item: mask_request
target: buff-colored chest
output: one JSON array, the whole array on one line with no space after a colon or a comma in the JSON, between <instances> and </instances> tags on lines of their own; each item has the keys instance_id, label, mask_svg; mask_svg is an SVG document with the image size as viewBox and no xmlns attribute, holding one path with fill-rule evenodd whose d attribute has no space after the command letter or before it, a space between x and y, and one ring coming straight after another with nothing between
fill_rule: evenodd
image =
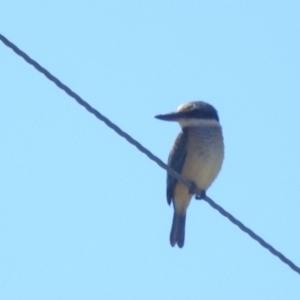
<instances>
[{"instance_id":1,"label":"buff-colored chest","mask_svg":"<svg viewBox=\"0 0 300 300\"><path fill-rule=\"evenodd\" d=\"M180 174L187 179L195 183L198 188L205 191L207 190L217 176L221 168L224 156L224 146L221 125L193 127L186 129L188 135L186 147L187 154ZM174 193L174 206L177 213L184 214L190 202L192 196L187 187L180 182L177 182Z\"/></svg>"},{"instance_id":2,"label":"buff-colored chest","mask_svg":"<svg viewBox=\"0 0 300 300\"><path fill-rule=\"evenodd\" d=\"M188 130L187 151L187 155L181 174L186 178L194 182L197 186L199 188L206 191L218 174L221 168L224 156L224 149L222 133L220 126L214 126L212 127L206 127L192 128Z\"/></svg>"}]
</instances>

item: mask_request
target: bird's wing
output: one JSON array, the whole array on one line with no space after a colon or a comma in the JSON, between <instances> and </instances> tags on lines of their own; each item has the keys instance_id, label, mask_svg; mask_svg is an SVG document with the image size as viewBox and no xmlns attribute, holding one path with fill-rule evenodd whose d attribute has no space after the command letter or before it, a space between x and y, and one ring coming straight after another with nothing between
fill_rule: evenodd
<instances>
[{"instance_id":1,"label":"bird's wing","mask_svg":"<svg viewBox=\"0 0 300 300\"><path fill-rule=\"evenodd\" d=\"M186 148L187 140L187 135L185 132L181 132L177 137L175 141L174 145L170 153L168 161L168 165L175 171L178 173L180 173L182 169L186 156L187 152ZM169 205L170 205L174 197L174 192L175 186L177 182L177 179L172 176L168 173L167 176L167 201Z\"/></svg>"}]
</instances>

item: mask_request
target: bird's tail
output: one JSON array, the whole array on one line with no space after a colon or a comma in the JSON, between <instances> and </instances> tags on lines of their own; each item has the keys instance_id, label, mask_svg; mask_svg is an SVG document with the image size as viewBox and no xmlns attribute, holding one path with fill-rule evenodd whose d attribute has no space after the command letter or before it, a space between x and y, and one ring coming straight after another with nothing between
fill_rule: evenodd
<instances>
[{"instance_id":1,"label":"bird's tail","mask_svg":"<svg viewBox=\"0 0 300 300\"><path fill-rule=\"evenodd\" d=\"M186 214L182 215L180 215L175 212L174 211L173 221L170 236L170 242L173 247L174 247L176 243L178 246L178 247L182 248L184 244L185 232L185 228Z\"/></svg>"}]
</instances>

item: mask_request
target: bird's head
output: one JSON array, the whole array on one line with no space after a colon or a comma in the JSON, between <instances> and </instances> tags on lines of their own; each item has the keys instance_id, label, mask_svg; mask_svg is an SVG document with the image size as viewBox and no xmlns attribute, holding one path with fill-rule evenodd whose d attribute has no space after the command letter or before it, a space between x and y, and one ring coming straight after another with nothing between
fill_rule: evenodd
<instances>
[{"instance_id":1,"label":"bird's head","mask_svg":"<svg viewBox=\"0 0 300 300\"><path fill-rule=\"evenodd\" d=\"M179 122L179 123L182 128L187 127L195 127L203 125L215 125L219 124L219 119L217 111L213 106L205 102L201 101L195 101L193 102L186 103L179 106L176 112L165 114L155 116L155 118L162 120L169 121L175 121Z\"/></svg>"}]
</instances>

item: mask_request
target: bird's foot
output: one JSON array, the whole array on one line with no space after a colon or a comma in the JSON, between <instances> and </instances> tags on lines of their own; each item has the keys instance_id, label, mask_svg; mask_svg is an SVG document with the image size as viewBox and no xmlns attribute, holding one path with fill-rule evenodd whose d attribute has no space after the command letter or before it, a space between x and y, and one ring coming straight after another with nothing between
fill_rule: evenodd
<instances>
[{"instance_id":1,"label":"bird's foot","mask_svg":"<svg viewBox=\"0 0 300 300\"><path fill-rule=\"evenodd\" d=\"M201 200L205 198L206 196L206 192L205 191L201 191L201 194L196 194L195 197L196 200Z\"/></svg>"},{"instance_id":2,"label":"bird's foot","mask_svg":"<svg viewBox=\"0 0 300 300\"><path fill-rule=\"evenodd\" d=\"M195 198L196 200L200 200L202 199L206 196L206 192L201 190L201 193L199 193L197 186L196 187L195 183L192 182L189 191L190 194L195 194Z\"/></svg>"}]
</instances>

